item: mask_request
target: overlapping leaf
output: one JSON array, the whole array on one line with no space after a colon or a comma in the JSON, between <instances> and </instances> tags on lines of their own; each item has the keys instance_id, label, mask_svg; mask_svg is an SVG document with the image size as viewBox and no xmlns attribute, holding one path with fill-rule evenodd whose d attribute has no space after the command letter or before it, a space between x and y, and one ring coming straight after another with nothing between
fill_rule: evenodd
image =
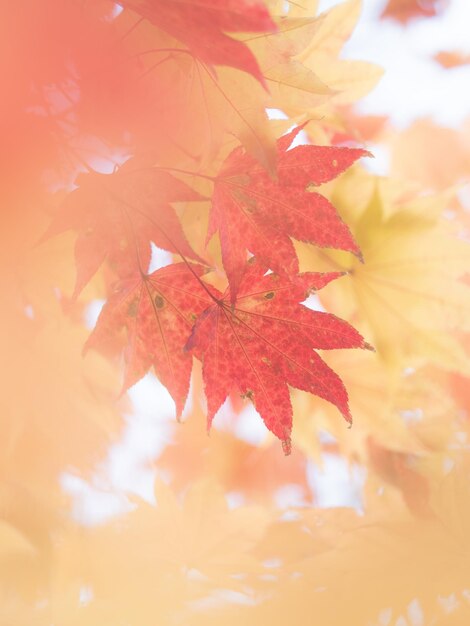
<instances>
[{"instance_id":1,"label":"overlapping leaf","mask_svg":"<svg viewBox=\"0 0 470 626\"><path fill-rule=\"evenodd\" d=\"M77 276L74 297L78 295L108 256L119 276L123 276L137 270L146 273L150 260L152 242L164 249L193 259L200 260L189 244L171 202L203 199L198 193L167 172L153 167L136 159L130 159L114 173L109 175L93 173L79 177L80 186L68 195L46 234L50 236L69 229L77 229L79 233L75 249Z\"/></svg>"},{"instance_id":2,"label":"overlapping leaf","mask_svg":"<svg viewBox=\"0 0 470 626\"><path fill-rule=\"evenodd\" d=\"M121 5L134 10L154 24L188 46L191 51L204 62L213 65L224 65L240 69L251 74L263 83L264 82L255 57L245 44L227 35L226 32L261 32L272 31L276 28L263 2L254 0L122 0Z\"/></svg>"},{"instance_id":3,"label":"overlapping leaf","mask_svg":"<svg viewBox=\"0 0 470 626\"><path fill-rule=\"evenodd\" d=\"M322 295L325 304L367 332L373 332L373 344L388 364L399 368L405 364L421 364L424 359L442 368L463 372L469 372L468 357L454 331L468 331L470 304L470 291L462 279L469 265L470 245L459 234L460 224L455 220L442 220L442 214L449 202L449 193L391 202L386 182L367 175L364 180L364 198L351 198L348 181L344 180L336 187L335 202L350 223L364 255L365 263L361 264L335 251L314 259L322 271L345 270L350 272L344 280L332 285Z\"/></svg>"},{"instance_id":4,"label":"overlapping leaf","mask_svg":"<svg viewBox=\"0 0 470 626\"><path fill-rule=\"evenodd\" d=\"M123 346L122 330L127 329L127 343L124 351L126 366L124 390L133 385L153 366L157 375L174 399L178 416L182 412L188 391L193 357L183 349L190 335L195 319L212 301L208 291L198 279L206 270L200 266L181 263L163 268L149 275L135 274L122 281L103 308L94 331L87 342L87 347L103 349Z\"/></svg>"},{"instance_id":5,"label":"overlapping leaf","mask_svg":"<svg viewBox=\"0 0 470 626\"><path fill-rule=\"evenodd\" d=\"M290 436L292 425L292 410L288 385L313 393L336 405L347 421L351 421L347 393L340 379L323 361L313 349L367 347L362 337L348 324L332 315L310 310L301 304L311 290L319 289L341 274L336 273L326 274L307 273L299 276L291 281L276 274L265 274L265 269L261 263L254 261L247 265L234 306L228 293L222 296L201 315L196 324L187 346L203 359L203 373L208 404L208 425L228 395L236 388L252 401L269 429L282 440L286 453L290 448Z\"/></svg>"},{"instance_id":6,"label":"overlapping leaf","mask_svg":"<svg viewBox=\"0 0 470 626\"><path fill-rule=\"evenodd\" d=\"M302 17L291 17L287 15L275 16L275 21L278 28L276 32L250 36L244 40L250 47L257 59L269 90L270 100L270 106L274 106L284 111L296 111L304 113L308 109L326 103L331 97L336 92L329 87L328 83L320 79L314 70L307 67L296 57L306 49L315 35L321 28L324 21L324 16L317 17L313 6L310 13L307 6Z\"/></svg>"},{"instance_id":7,"label":"overlapping leaf","mask_svg":"<svg viewBox=\"0 0 470 626\"><path fill-rule=\"evenodd\" d=\"M315 73L322 82L328 85L333 92L332 97L326 105L309 112L313 119L321 118L323 123L337 125L342 115L337 106L353 103L366 94L375 86L383 73L383 68L368 62L340 58L342 48L353 32L361 13L361 0L349 0L338 4L321 16L318 29L309 40L303 50L297 52L296 60ZM313 0L290 5L289 13L299 17L304 17L315 13L317 9L317 2ZM305 110L300 111L305 115Z\"/></svg>"},{"instance_id":8,"label":"overlapping leaf","mask_svg":"<svg viewBox=\"0 0 470 626\"><path fill-rule=\"evenodd\" d=\"M155 14L151 21L138 21L133 11L123 11L118 20L124 36L130 31L131 49L143 65L146 84L151 91L166 93L164 98L155 97L155 127L159 127L158 143L169 141L166 145L166 157L176 144L184 148L183 153L204 166L213 162L217 152L235 136L249 152L274 174L275 164L274 138L265 113L266 107L280 109L293 118L305 119L306 110L310 112L312 118L324 120L338 114L327 104L339 98L342 103L354 101L374 85L382 72L370 64L336 59L342 46L351 32L359 12L359 3L355 1L317 17L316 2L304 2L301 7L290 5L288 14L278 6L273 7L273 21L277 28L252 35L244 35L242 41L235 42L249 50L259 65L259 72L269 91L255 84L250 74L220 66L215 75L210 61L190 47L188 51L184 46L191 32L189 26L177 45L158 28L159 16ZM144 4L131 3L135 10L142 12ZM181 3L181 15L183 15L185 3ZM256 3L250 5L250 11L257 7ZM335 47L330 45L334 33Z\"/></svg>"},{"instance_id":9,"label":"overlapping leaf","mask_svg":"<svg viewBox=\"0 0 470 626\"><path fill-rule=\"evenodd\" d=\"M359 158L369 153L359 149L304 145L287 150L302 128L298 127L278 140L278 157L277 180L273 180L266 171L240 148L235 150L226 160L216 180L208 233L208 239L218 230L220 235L223 263L230 284L232 303L236 297L249 251L277 273L297 274L299 267L291 237L323 247L339 248L359 255L359 249L348 228L342 221L331 203L320 193L307 191L308 185L319 185L335 178Z\"/></svg>"}]
</instances>

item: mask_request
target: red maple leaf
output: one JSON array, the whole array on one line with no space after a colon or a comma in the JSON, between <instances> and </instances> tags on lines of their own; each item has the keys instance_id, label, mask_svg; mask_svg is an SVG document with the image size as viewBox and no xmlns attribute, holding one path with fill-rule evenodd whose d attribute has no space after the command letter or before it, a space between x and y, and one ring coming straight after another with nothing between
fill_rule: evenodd
<instances>
[{"instance_id":1,"label":"red maple leaf","mask_svg":"<svg viewBox=\"0 0 470 626\"><path fill-rule=\"evenodd\" d=\"M201 260L188 243L175 210L170 203L174 201L195 201L203 199L197 192L167 172L154 167L142 167L142 162L133 157L112 174L91 173L79 176L80 186L68 195L44 237L58 234L69 229L79 230L75 248L77 271L76 284L72 298L76 298L104 261L108 257L117 273L121 277L136 270L147 271L151 256L151 241L161 248L195 260Z\"/></svg>"},{"instance_id":2,"label":"red maple leaf","mask_svg":"<svg viewBox=\"0 0 470 626\"><path fill-rule=\"evenodd\" d=\"M229 281L233 303L241 280L249 251L275 272L295 275L299 271L298 261L291 238L325 247L337 248L350 251L359 256L360 252L347 226L342 221L333 205L321 194L307 190L308 185L319 185L333 179L360 158L370 154L362 149L338 147L303 145L287 150L292 142L305 125L301 125L277 141L278 156L277 179L272 179L263 167L240 147L236 149L229 155L216 179L207 238L209 240L215 232L219 231L222 250L222 260Z\"/></svg>"},{"instance_id":3,"label":"red maple leaf","mask_svg":"<svg viewBox=\"0 0 470 626\"><path fill-rule=\"evenodd\" d=\"M201 61L210 65L221 65L233 67L251 74L264 85L264 80L255 57L247 45L227 35L226 32L275 32L277 28L263 2L256 0L123 0L120 4L132 9L187 46Z\"/></svg>"},{"instance_id":4,"label":"red maple leaf","mask_svg":"<svg viewBox=\"0 0 470 626\"><path fill-rule=\"evenodd\" d=\"M331 370L314 350L339 348L368 347L361 335L347 323L330 314L312 310L301 304L312 290L317 290L342 274L303 273L291 279L273 273L265 274L265 266L253 259L247 264L234 307L227 290L198 319L187 345L203 362L203 374L208 406L208 425L232 389L237 388L245 396L251 399L266 425L282 442L287 454L290 449L290 436L292 425L292 410L288 385L314 394L336 405L347 421L351 422L346 389L337 374Z\"/></svg>"},{"instance_id":5,"label":"red maple leaf","mask_svg":"<svg viewBox=\"0 0 470 626\"><path fill-rule=\"evenodd\" d=\"M110 347L114 350L122 348L123 342L122 332L125 328L128 334L124 344L125 373L123 391L135 384L153 365L157 376L166 387L175 401L178 417L183 410L188 391L193 357L183 349L189 337L196 318L211 303L210 288L202 283L198 278L208 270L198 265L179 263L162 268L148 275L135 274L121 281L102 309L96 326L85 347L108 351Z\"/></svg>"}]
</instances>

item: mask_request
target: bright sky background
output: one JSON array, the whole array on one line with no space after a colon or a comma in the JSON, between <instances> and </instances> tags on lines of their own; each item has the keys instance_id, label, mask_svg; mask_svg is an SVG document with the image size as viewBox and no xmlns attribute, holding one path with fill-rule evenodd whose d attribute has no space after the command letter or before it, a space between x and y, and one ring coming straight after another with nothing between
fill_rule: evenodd
<instances>
[{"instance_id":1,"label":"bright sky background","mask_svg":"<svg viewBox=\"0 0 470 626\"><path fill-rule=\"evenodd\" d=\"M343 49L343 57L371 61L380 65L385 69L384 75L377 87L358 104L358 111L369 114L386 114L398 128L405 128L414 120L421 117L431 117L435 122L457 128L470 113L470 65L445 71L431 57L443 50L470 53L470 0L450 0L450 5L441 16L415 20L404 26L391 19L378 20L387 0L363 0L363 8L360 20L349 41ZM341 0L320 0L320 7L322 11L341 3Z\"/></svg>"}]
</instances>

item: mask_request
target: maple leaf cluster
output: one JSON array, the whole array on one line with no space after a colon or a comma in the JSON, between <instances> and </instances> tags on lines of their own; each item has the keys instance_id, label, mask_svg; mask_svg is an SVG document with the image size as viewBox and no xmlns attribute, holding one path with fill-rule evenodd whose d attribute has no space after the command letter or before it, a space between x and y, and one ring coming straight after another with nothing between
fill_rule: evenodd
<instances>
[{"instance_id":1,"label":"maple leaf cluster","mask_svg":"<svg viewBox=\"0 0 470 626\"><path fill-rule=\"evenodd\" d=\"M312 293L342 274L301 274L293 240L348 251L360 258L360 250L350 231L330 201L314 188L334 179L367 153L364 149L339 146L293 145L307 125L301 123L275 141L245 119L244 104L225 92L218 67L227 67L255 89L260 82L265 95L269 95L269 81L249 44L226 33L269 33L269 46L284 45L280 31L308 26L288 17L272 18L262 2L134 2L125 0L122 13L111 24L108 37L132 59L155 55L156 63L141 72L156 93L165 93L166 109L178 111L178 118L163 129L161 118L169 122L166 114L158 109L146 118L149 126L157 126L165 144L165 152L141 144L139 134L128 127L129 119L116 119L116 130L122 138L126 129L131 136L125 148L133 153L110 174L98 173L84 158L88 172L80 174L73 189L60 204L44 238L72 229L78 233L75 248L77 275L72 304L105 261L113 273L112 288L87 347L125 356L124 391L135 383L152 367L173 398L180 417L189 391L193 355L202 360L209 424L227 397L237 391L252 401L268 428L282 440L285 451L289 451L293 417L288 385L316 394L337 406L346 419L351 422L346 390L340 378L325 364L315 349L367 347L365 341L351 326L332 315L309 310L301 303ZM181 92L196 80L195 72L209 78L197 96L209 101L220 94L243 122L242 145L230 149L230 125L216 134L207 147L211 161L201 152L187 157L195 148L190 136L178 137L172 124L184 125L188 112L181 109ZM206 251L186 234L176 207L194 202L190 210L197 211L201 202L210 207L206 243L218 232L221 258L208 260ZM152 244L180 258L172 265L149 272ZM223 295L203 277L215 266L224 271L229 285ZM133 51L130 43L122 47L140 29L146 29L145 42L148 49ZM191 113L191 124L196 128L203 124L207 113ZM121 22L132 24L128 32L118 38ZM198 192L195 180L209 184ZM177 72L177 86L166 81ZM178 149L168 158L169 142ZM269 123L263 110L259 111L267 128ZM244 135L247 128L253 136L247 140ZM285 71L290 61L284 52ZM79 91L78 106L84 96Z\"/></svg>"}]
</instances>

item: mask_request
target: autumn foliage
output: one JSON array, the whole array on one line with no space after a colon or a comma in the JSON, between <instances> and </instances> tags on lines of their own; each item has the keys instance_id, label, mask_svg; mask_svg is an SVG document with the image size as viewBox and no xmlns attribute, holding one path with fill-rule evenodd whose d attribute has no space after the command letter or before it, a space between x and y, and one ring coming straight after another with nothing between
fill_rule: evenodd
<instances>
[{"instance_id":1,"label":"autumn foliage","mask_svg":"<svg viewBox=\"0 0 470 626\"><path fill-rule=\"evenodd\" d=\"M421 120L399 135L385 119L360 116L353 104L375 86L383 70L369 63L342 59L341 49L357 22L361 4L349 0L320 15L316 0L294 3L271 0L45 0L1 5L2 150L0 161L0 275L3 287L1 337L0 626L115 625L305 624L375 626L467 625L470 621L470 546L466 530L470 522L469 399L470 268L469 219L462 190L470 162L468 127L460 133ZM446 3L387 2L382 18L405 22L444 12ZM346 483L339 504L322 500L321 465L333 477L342 467ZM373 146L383 144L390 152L390 177L372 174ZM131 443L143 420L159 439ZM129 477L115 478L127 461Z\"/></svg>"}]
</instances>

